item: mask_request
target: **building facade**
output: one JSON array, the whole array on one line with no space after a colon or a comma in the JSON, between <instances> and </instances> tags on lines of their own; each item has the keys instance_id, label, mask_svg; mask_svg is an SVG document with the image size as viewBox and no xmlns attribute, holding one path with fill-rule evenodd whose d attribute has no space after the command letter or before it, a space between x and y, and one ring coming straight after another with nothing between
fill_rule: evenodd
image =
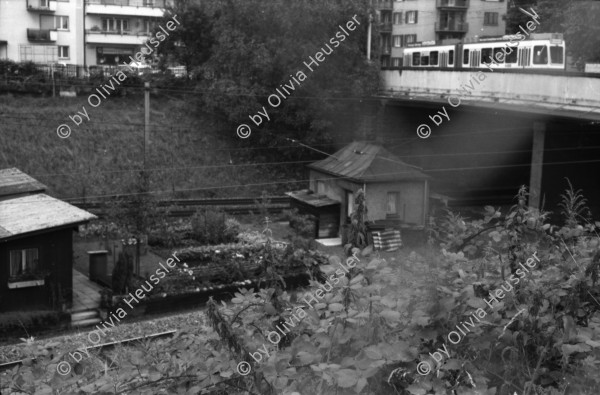
<instances>
[{"instance_id":1,"label":"building facade","mask_svg":"<svg viewBox=\"0 0 600 395\"><path fill-rule=\"evenodd\" d=\"M113 65L119 63L138 52L164 13L165 7L173 4L173 0L27 0L23 1L7 0L0 2L0 59L8 59L19 62L32 61L36 63L49 64L58 63L84 65Z\"/></svg>"},{"instance_id":2,"label":"building facade","mask_svg":"<svg viewBox=\"0 0 600 395\"><path fill-rule=\"evenodd\" d=\"M382 67L398 67L402 65L402 54L403 48L417 42L441 42L445 40L461 40L467 38L479 38L505 35L506 26L507 2L503 0L373 0L373 5L377 11L377 19L379 26L380 54Z\"/></svg>"}]
</instances>

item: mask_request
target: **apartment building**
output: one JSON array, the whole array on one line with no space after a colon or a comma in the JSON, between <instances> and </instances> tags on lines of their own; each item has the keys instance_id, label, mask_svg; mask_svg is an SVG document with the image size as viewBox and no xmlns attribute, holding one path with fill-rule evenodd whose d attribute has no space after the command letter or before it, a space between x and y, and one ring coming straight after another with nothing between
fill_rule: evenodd
<instances>
[{"instance_id":1,"label":"apartment building","mask_svg":"<svg viewBox=\"0 0 600 395\"><path fill-rule=\"evenodd\" d=\"M87 65L111 65L119 63L138 52L162 16L167 5L172 5L174 0L1 0L0 5L0 59L8 59L16 61L32 61L36 63L57 63Z\"/></svg>"},{"instance_id":2,"label":"apartment building","mask_svg":"<svg viewBox=\"0 0 600 395\"><path fill-rule=\"evenodd\" d=\"M503 0L372 0L378 15L376 19L379 23L380 41L380 52L382 67L399 67L402 63L402 52L404 47L416 42L439 42L453 40L462 40L468 38L478 38L504 35L506 27L507 2Z\"/></svg>"}]
</instances>

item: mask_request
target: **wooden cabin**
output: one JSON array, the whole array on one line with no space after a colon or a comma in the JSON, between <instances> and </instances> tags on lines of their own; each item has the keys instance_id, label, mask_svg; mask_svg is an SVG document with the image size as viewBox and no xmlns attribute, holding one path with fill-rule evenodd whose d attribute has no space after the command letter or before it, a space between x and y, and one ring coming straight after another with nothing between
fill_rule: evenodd
<instances>
[{"instance_id":1,"label":"wooden cabin","mask_svg":"<svg viewBox=\"0 0 600 395\"><path fill-rule=\"evenodd\" d=\"M92 214L45 194L46 187L31 177L15 168L0 170L0 311L70 307L72 302L73 234L79 226L96 217Z\"/></svg>"}]
</instances>

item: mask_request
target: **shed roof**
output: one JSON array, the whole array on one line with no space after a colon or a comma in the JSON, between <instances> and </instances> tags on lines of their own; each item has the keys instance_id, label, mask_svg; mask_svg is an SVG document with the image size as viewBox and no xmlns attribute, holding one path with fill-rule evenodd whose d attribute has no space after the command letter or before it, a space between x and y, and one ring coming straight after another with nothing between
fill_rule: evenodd
<instances>
[{"instance_id":1,"label":"shed roof","mask_svg":"<svg viewBox=\"0 0 600 395\"><path fill-rule=\"evenodd\" d=\"M27 174L22 172L16 168L9 168L7 169L0 169L0 197L4 197L13 195L17 195L31 193L44 192L47 188L46 186Z\"/></svg>"},{"instance_id":2,"label":"shed roof","mask_svg":"<svg viewBox=\"0 0 600 395\"><path fill-rule=\"evenodd\" d=\"M327 196L314 193L307 189L296 191L288 192L284 193L292 198L307 204L314 207L324 207L334 205L339 205L341 202L328 198Z\"/></svg>"},{"instance_id":3,"label":"shed roof","mask_svg":"<svg viewBox=\"0 0 600 395\"><path fill-rule=\"evenodd\" d=\"M353 142L330 156L322 160L308 165L308 167L315 170L325 172L337 176L352 179L361 182L378 182L408 180L423 180L429 178L426 174L422 173L419 168L405 163L381 146L362 142Z\"/></svg>"},{"instance_id":4,"label":"shed roof","mask_svg":"<svg viewBox=\"0 0 600 395\"><path fill-rule=\"evenodd\" d=\"M67 203L44 194L34 194L0 201L0 239L10 238L18 235L71 225L74 226L88 221L98 217L86 211L73 206Z\"/></svg>"}]
</instances>

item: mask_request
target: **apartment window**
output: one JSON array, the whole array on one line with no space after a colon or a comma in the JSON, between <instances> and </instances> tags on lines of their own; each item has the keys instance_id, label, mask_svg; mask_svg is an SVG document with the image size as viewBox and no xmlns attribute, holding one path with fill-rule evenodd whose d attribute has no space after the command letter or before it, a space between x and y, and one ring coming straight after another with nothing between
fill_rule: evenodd
<instances>
[{"instance_id":1,"label":"apartment window","mask_svg":"<svg viewBox=\"0 0 600 395\"><path fill-rule=\"evenodd\" d=\"M118 32L129 31L129 19L109 18L102 18L102 27L103 31L108 32Z\"/></svg>"},{"instance_id":2,"label":"apartment window","mask_svg":"<svg viewBox=\"0 0 600 395\"><path fill-rule=\"evenodd\" d=\"M30 249L12 250L10 252L10 277L15 277L28 274L32 274L36 272L38 268L38 248L28 248Z\"/></svg>"},{"instance_id":3,"label":"apartment window","mask_svg":"<svg viewBox=\"0 0 600 395\"><path fill-rule=\"evenodd\" d=\"M500 15L496 12L485 12L484 15L484 26L497 26L498 24L498 15Z\"/></svg>"},{"instance_id":4,"label":"apartment window","mask_svg":"<svg viewBox=\"0 0 600 395\"><path fill-rule=\"evenodd\" d=\"M398 206L399 194L398 192L388 192L387 195L387 201L386 214L398 214L397 207Z\"/></svg>"},{"instance_id":5,"label":"apartment window","mask_svg":"<svg viewBox=\"0 0 600 395\"><path fill-rule=\"evenodd\" d=\"M402 64L402 58L396 57L392 57L392 67L400 67Z\"/></svg>"},{"instance_id":6,"label":"apartment window","mask_svg":"<svg viewBox=\"0 0 600 395\"><path fill-rule=\"evenodd\" d=\"M67 16L40 15L40 28L43 29L69 30L69 17Z\"/></svg>"},{"instance_id":7,"label":"apartment window","mask_svg":"<svg viewBox=\"0 0 600 395\"><path fill-rule=\"evenodd\" d=\"M417 42L416 41L416 34L407 34L409 35L404 35L404 44L405 46L409 44Z\"/></svg>"},{"instance_id":8,"label":"apartment window","mask_svg":"<svg viewBox=\"0 0 600 395\"><path fill-rule=\"evenodd\" d=\"M392 42L394 47L402 47L402 35L393 35L392 38Z\"/></svg>"},{"instance_id":9,"label":"apartment window","mask_svg":"<svg viewBox=\"0 0 600 395\"><path fill-rule=\"evenodd\" d=\"M418 11L407 11L405 14L405 23L408 24L416 24L418 20Z\"/></svg>"},{"instance_id":10,"label":"apartment window","mask_svg":"<svg viewBox=\"0 0 600 395\"><path fill-rule=\"evenodd\" d=\"M547 47L545 46L534 46L534 51L533 64L548 64L548 54Z\"/></svg>"},{"instance_id":11,"label":"apartment window","mask_svg":"<svg viewBox=\"0 0 600 395\"><path fill-rule=\"evenodd\" d=\"M148 33L154 31L157 26L157 22L153 20L149 20L145 19L144 22L145 32Z\"/></svg>"},{"instance_id":12,"label":"apartment window","mask_svg":"<svg viewBox=\"0 0 600 395\"><path fill-rule=\"evenodd\" d=\"M69 59L69 46L58 46L58 58L61 59Z\"/></svg>"},{"instance_id":13,"label":"apartment window","mask_svg":"<svg viewBox=\"0 0 600 395\"><path fill-rule=\"evenodd\" d=\"M402 12L397 12L393 13L393 24L397 25L402 24L403 20L402 19Z\"/></svg>"}]
</instances>

